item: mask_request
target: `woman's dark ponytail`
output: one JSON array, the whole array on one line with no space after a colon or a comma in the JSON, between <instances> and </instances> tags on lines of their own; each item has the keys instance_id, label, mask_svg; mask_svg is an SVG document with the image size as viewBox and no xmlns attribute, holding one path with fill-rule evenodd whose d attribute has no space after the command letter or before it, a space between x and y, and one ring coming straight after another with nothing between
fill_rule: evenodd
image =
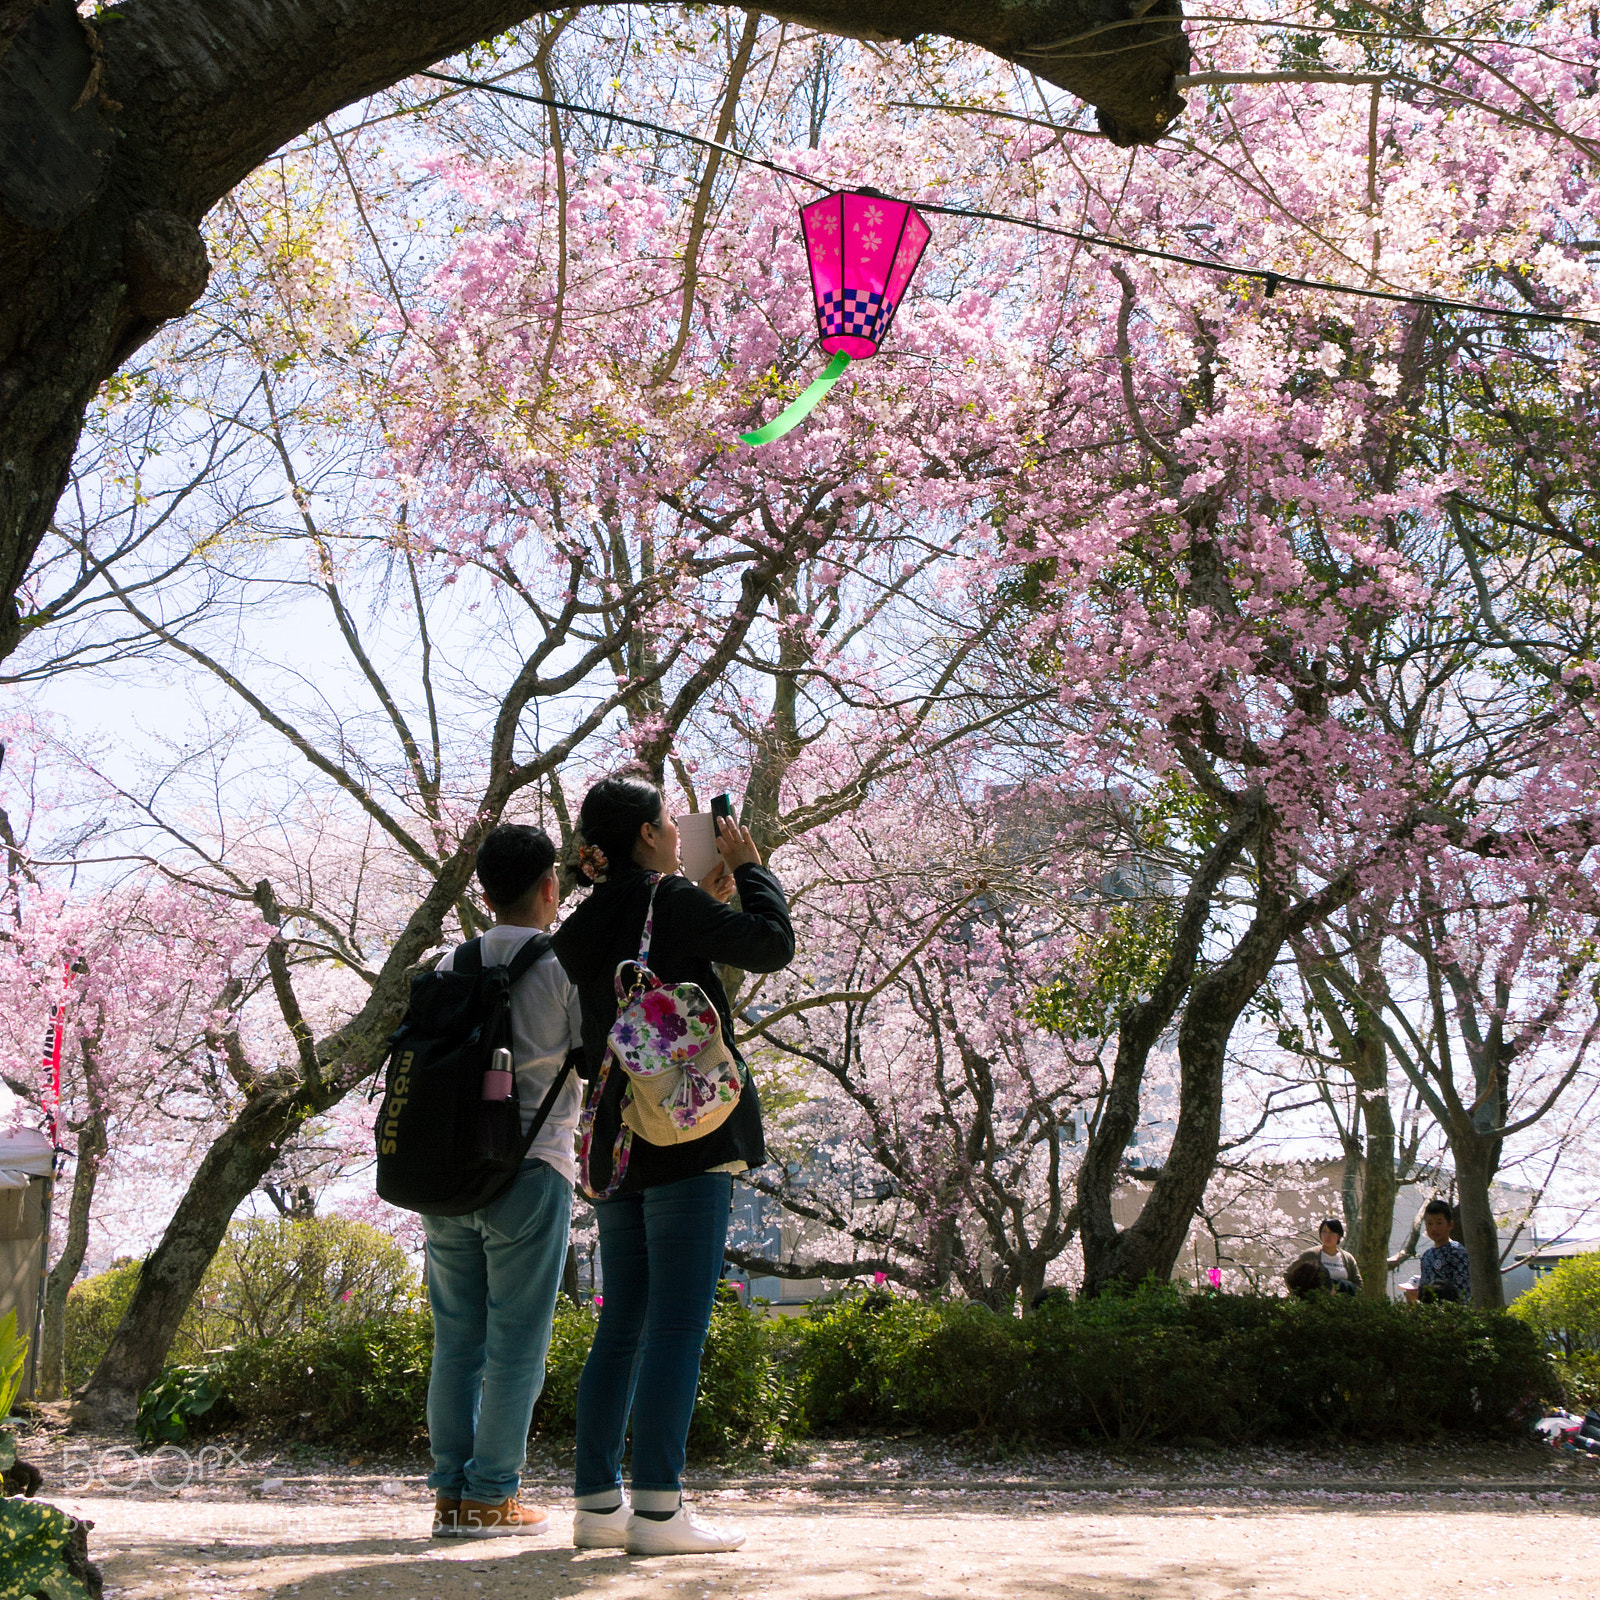
<instances>
[{"instance_id":1,"label":"woman's dark ponytail","mask_svg":"<svg viewBox=\"0 0 1600 1600\"><path fill-rule=\"evenodd\" d=\"M643 824L658 825L663 821L663 800L660 790L645 777L627 774L613 774L597 782L586 794L578 817L580 871L594 883L634 868L633 852Z\"/></svg>"}]
</instances>

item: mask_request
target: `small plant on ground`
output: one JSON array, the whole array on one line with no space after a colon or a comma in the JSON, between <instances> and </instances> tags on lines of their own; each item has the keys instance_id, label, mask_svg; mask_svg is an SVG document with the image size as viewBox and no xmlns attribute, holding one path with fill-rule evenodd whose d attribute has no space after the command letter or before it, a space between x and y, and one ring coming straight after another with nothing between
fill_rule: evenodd
<instances>
[{"instance_id":1,"label":"small plant on ground","mask_svg":"<svg viewBox=\"0 0 1600 1600\"><path fill-rule=\"evenodd\" d=\"M195 1431L208 1431L233 1410L226 1399L223 1381L215 1368L178 1366L165 1369L157 1381L141 1393L135 1425L138 1438L146 1444L176 1442L189 1438ZM222 1412L212 1415L221 1402Z\"/></svg>"},{"instance_id":2,"label":"small plant on ground","mask_svg":"<svg viewBox=\"0 0 1600 1600\"><path fill-rule=\"evenodd\" d=\"M23 1600L27 1597L44 1596L46 1600L93 1600L91 1592L74 1574L67 1561L74 1532L73 1520L55 1507L18 1496L0 1498L0 1600ZM17 1317L14 1310L0 1320L0 1472L10 1471L16 1462L13 1435L2 1425L19 1393L29 1340L17 1331Z\"/></svg>"}]
</instances>

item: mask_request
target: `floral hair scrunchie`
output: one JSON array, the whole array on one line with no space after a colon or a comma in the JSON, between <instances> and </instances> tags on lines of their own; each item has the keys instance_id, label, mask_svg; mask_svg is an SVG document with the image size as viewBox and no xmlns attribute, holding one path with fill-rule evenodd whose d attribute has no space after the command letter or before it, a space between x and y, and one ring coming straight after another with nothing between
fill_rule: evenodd
<instances>
[{"instance_id":1,"label":"floral hair scrunchie","mask_svg":"<svg viewBox=\"0 0 1600 1600\"><path fill-rule=\"evenodd\" d=\"M579 846L578 853L579 864L587 877L595 884L606 882L609 867L608 859L598 846L584 844Z\"/></svg>"}]
</instances>

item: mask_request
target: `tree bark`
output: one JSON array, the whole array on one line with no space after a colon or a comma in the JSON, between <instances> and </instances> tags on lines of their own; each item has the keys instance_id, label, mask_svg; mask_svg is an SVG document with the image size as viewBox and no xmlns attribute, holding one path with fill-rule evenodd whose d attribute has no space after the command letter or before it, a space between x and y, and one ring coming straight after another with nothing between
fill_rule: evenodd
<instances>
[{"instance_id":1,"label":"tree bark","mask_svg":"<svg viewBox=\"0 0 1600 1600\"><path fill-rule=\"evenodd\" d=\"M1398 1190L1396 1134L1386 1083L1376 1093L1361 1093L1360 1105L1365 1134L1365 1146L1361 1174L1362 1229L1354 1251L1362 1279L1362 1296L1380 1300L1388 1297L1388 1256Z\"/></svg>"},{"instance_id":2,"label":"tree bark","mask_svg":"<svg viewBox=\"0 0 1600 1600\"><path fill-rule=\"evenodd\" d=\"M71 0L0 0L0 660L42 619L21 616L16 599L66 479L86 409L101 383L168 319L185 313L204 289L210 267L197 225L209 209L274 150L345 105L556 6L515 0L131 0L84 20ZM1173 85L1190 60L1176 0L1017 0L814 0L774 13L807 26L858 37L909 39L932 31L982 46L1095 103L1107 135L1122 144L1152 143L1184 106Z\"/></svg>"},{"instance_id":3,"label":"tree bark","mask_svg":"<svg viewBox=\"0 0 1600 1600\"><path fill-rule=\"evenodd\" d=\"M1193 876L1177 923L1172 956L1149 996L1128 1007L1121 1019L1110 1086L1077 1176L1077 1210L1084 1261L1083 1293L1092 1297L1119 1279L1137 1284L1145 1273L1127 1279L1122 1254L1122 1238L1112 1214L1112 1198L1122 1165L1123 1153L1136 1127L1140 1110L1142 1081L1150 1053L1178 1010L1192 978L1213 897L1257 828L1258 818L1253 807L1231 825Z\"/></svg>"},{"instance_id":4,"label":"tree bark","mask_svg":"<svg viewBox=\"0 0 1600 1600\"><path fill-rule=\"evenodd\" d=\"M1362 1149L1359 1136L1360 1119L1358 1110L1351 1130L1347 1131L1343 1139L1343 1158L1340 1192L1341 1212L1346 1230L1341 1241L1343 1247L1359 1258L1359 1246L1362 1233L1362 1206L1361 1191Z\"/></svg>"},{"instance_id":5,"label":"tree bark","mask_svg":"<svg viewBox=\"0 0 1600 1600\"><path fill-rule=\"evenodd\" d=\"M1469 1120L1463 1124L1454 1118L1446 1130L1455 1167L1461 1241L1468 1251L1473 1305L1488 1309L1504 1309L1505 1301L1499 1254L1499 1234L1493 1211L1491 1186L1497 1167L1498 1134L1486 1139Z\"/></svg>"},{"instance_id":6,"label":"tree bark","mask_svg":"<svg viewBox=\"0 0 1600 1600\"><path fill-rule=\"evenodd\" d=\"M1180 1067L1179 1112L1172 1147L1136 1220L1109 1243L1099 1239L1093 1249L1085 1237L1085 1293L1095 1294L1114 1280L1131 1288L1151 1277L1169 1279L1215 1169L1220 1145L1227 1044L1239 1016L1268 974L1290 931L1284 906L1270 895L1263 895L1257 917L1230 957L1195 984L1179 1027L1178 1048Z\"/></svg>"},{"instance_id":7,"label":"tree bark","mask_svg":"<svg viewBox=\"0 0 1600 1600\"><path fill-rule=\"evenodd\" d=\"M1317 958L1303 950L1300 961L1313 1001L1330 1029L1342 1066L1357 1088L1357 1113L1348 1135L1356 1156L1359 1197L1358 1224L1346 1203L1346 1245L1358 1262L1364 1298L1387 1298L1388 1254L1398 1188L1397 1142L1388 1091L1389 1058L1379 1017L1389 998L1376 947L1356 940L1357 977L1325 950ZM1340 1000L1352 1013L1347 1019Z\"/></svg>"},{"instance_id":8,"label":"tree bark","mask_svg":"<svg viewBox=\"0 0 1600 1600\"><path fill-rule=\"evenodd\" d=\"M89 1223L100 1167L107 1150L106 1123L102 1107L91 1089L89 1113L78 1137L75 1172L62 1251L47 1277L40 1354L40 1395L46 1399L60 1399L65 1390L65 1314L69 1292L82 1267L87 1248Z\"/></svg>"},{"instance_id":9,"label":"tree bark","mask_svg":"<svg viewBox=\"0 0 1600 1600\"><path fill-rule=\"evenodd\" d=\"M1274 881L1274 818L1259 792L1238 801L1234 819L1195 874L1185 898L1172 959L1149 1000L1129 1008L1122 1025L1112 1085L1078 1179L1080 1231L1084 1255L1084 1294L1092 1296L1115 1283L1131 1288L1151 1277L1169 1279L1214 1170L1219 1152L1227 1044L1240 1014L1267 978L1284 945L1345 904L1360 890L1357 872L1349 867L1316 893L1292 903ZM1111 1197L1123 1150L1136 1122L1144 1061L1160 1030L1177 1011L1186 987L1189 991L1179 1028L1180 1100L1173 1145L1134 1224L1117 1231L1111 1215ZM1192 979L1200 953L1200 938L1216 894L1248 844L1256 861L1255 916L1231 953L1197 980ZM1117 1083L1131 1044L1128 1084Z\"/></svg>"}]
</instances>

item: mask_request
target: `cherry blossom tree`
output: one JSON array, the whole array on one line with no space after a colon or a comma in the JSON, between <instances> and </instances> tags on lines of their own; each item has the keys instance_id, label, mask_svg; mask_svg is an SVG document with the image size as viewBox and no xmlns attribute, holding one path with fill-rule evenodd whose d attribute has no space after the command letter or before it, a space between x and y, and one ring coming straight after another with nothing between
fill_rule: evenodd
<instances>
[{"instance_id":1,"label":"cherry blossom tree","mask_svg":"<svg viewBox=\"0 0 1600 1600\"><path fill-rule=\"evenodd\" d=\"M132 0L90 20L66 0L9 0L0 10L0 120L9 156L0 177L0 211L10 243L0 262L0 451L16 468L0 480L0 566L5 572L0 652L10 653L25 630L12 598L22 582L65 480L84 412L101 384L166 321L187 311L205 289L210 262L198 227L206 213L279 147L347 105L551 8L517 1L471 0L449 6L320 0L315 4L210 6L203 14ZM1125 142L1153 139L1183 105L1172 83L1188 54L1173 2L1138 13L1113 0L942 7L937 12L893 4L805 4L784 11L804 26L881 39L910 38L933 27L973 40L1103 103L1105 126ZM1113 28L1124 41L1117 51L1081 48L1078 37Z\"/></svg>"},{"instance_id":2,"label":"cherry blossom tree","mask_svg":"<svg viewBox=\"0 0 1600 1600\"><path fill-rule=\"evenodd\" d=\"M1013 563L1031 576L1038 621L1026 640L1063 683L1063 737L1074 761L1157 774L1191 799L1188 828L1195 859L1165 974L1123 1020L1110 1093L1078 1180L1089 1285L1169 1271L1217 1157L1228 1038L1289 944L1362 895L1394 893L1432 859L1449 875L1476 858L1515 859L1566 846L1582 861L1591 829L1583 782L1594 746L1566 710L1571 743L1548 716L1531 716L1488 757L1494 779L1467 791L1372 709L1412 671L1400 621L1426 614L1453 482L1425 446L1429 385L1455 381L1457 318L1300 292L1272 297L1186 268L1114 262L1078 280L1078 424L1050 437L1046 456L1069 465L1065 476L1036 472L1006 503ZM1213 111L1253 126L1251 169L1223 174L1212 160L1169 162L1158 194L1119 196L1146 219L1141 238L1159 248L1203 236L1206 249L1266 262L1293 233L1297 275L1371 262L1369 283L1401 281L1464 299L1487 293L1508 250L1551 301L1588 312L1595 294L1572 240L1567 205L1592 203L1592 176L1572 146L1511 128L1523 87L1492 89L1495 67L1478 67L1479 112L1442 115L1401 89L1407 122L1393 118L1373 145L1366 99L1325 85L1238 85ZM1118 1230L1109 1200L1148 1048L1176 1021L1183 1093L1172 1151L1138 1222ZM1405 174L1426 144L1431 159L1475 176L1457 195L1412 187ZM1578 338L1561 333L1551 359L1576 375ZM1493 233L1476 226L1485 192L1497 197ZM1441 235L1457 243L1449 262L1428 253ZM1309 120L1319 127L1317 157L1300 142ZM1335 127L1347 129L1346 157L1330 155ZM1495 321L1459 314L1484 339ZM1491 453L1476 466L1491 481L1500 461Z\"/></svg>"},{"instance_id":3,"label":"cherry blossom tree","mask_svg":"<svg viewBox=\"0 0 1600 1600\"><path fill-rule=\"evenodd\" d=\"M1128 993L1075 1190L1089 1287L1170 1270L1217 1165L1232 1030L1286 952L1342 907L1481 862L1528 862L1555 848L1584 877L1591 782L1581 654L1543 675L1467 790L1384 719L1415 668L1402 628L1466 593L1442 558L1465 507L1496 507L1499 544L1470 589L1504 659L1521 643L1495 587L1517 589L1534 490L1500 493L1506 462L1532 480L1543 412L1585 384L1580 336L1555 325L1529 335L1516 426L1483 447L1439 419L1494 414L1483 375L1496 317L1208 272L1207 258L1380 291L1593 313L1580 221L1594 209L1586 126L1592 45L1577 12L1559 8L1507 39L1394 64L1333 33L1314 62L1272 38L1208 34L1212 86L1184 141L1137 161L1046 116L1020 121L970 53L844 63L819 123L815 54L745 27L717 36L718 87L695 103L722 142L763 127L744 97L811 106L805 135L766 148L817 184L877 183L929 206L939 238L884 357L853 371L803 430L758 453L732 442L810 376L813 335L792 178L573 127L558 112L490 139L481 120L381 148L370 130L319 129L217 216L217 276L190 329L119 396L126 536L100 511L64 534L86 579L143 649L210 682L239 712L117 802L143 853L265 918L275 1033L174 1219L97 1386L123 1399L149 1377L228 1215L295 1133L374 1069L415 961L445 933L477 925L468 880L480 830L516 806L566 829L572 785L625 751L698 796L744 766L748 807L768 843L799 851L981 737L1028 745L1087 792L1129 791L1170 859L1172 912L1146 986ZM990 1191L1014 1180L1031 1072L1069 1098L1062 1038L1022 1026L1024 990L1060 979L1041 958L1066 925L983 921L939 944L953 883L908 907L860 901L902 948L936 952L883 993L913 1060L1004 1060ZM1176 1029L1181 1094L1173 1146L1137 1223L1119 1230L1109 1208L1153 1051ZM130 418L156 392L228 470L163 471ZM934 1118L928 1148L904 1152L931 1239L956 1124ZM524 63L546 94L593 67L552 23ZM1187 260L1157 260L947 214L936 207L994 210ZM294 844L259 866L285 807L364 865L351 873ZM338 960L355 988L314 1021L300 989ZM1035 1282L1043 1234L1011 1232L1004 1272ZM239 789L245 762L271 750L275 795ZM328 652L308 665L302 605L324 617ZM1072 1231L1064 1195L1044 1204L1051 1244ZM206 769L229 796L193 822ZM1013 1005L1011 1030L978 1003L990 985ZM429 248L427 221L448 221L449 254ZM642 110L665 90L629 77ZM155 494L171 515L146 539Z\"/></svg>"},{"instance_id":4,"label":"cherry blossom tree","mask_svg":"<svg viewBox=\"0 0 1600 1600\"><path fill-rule=\"evenodd\" d=\"M0 1075L21 1104L53 1129L73 1175L63 1237L47 1278L40 1368L42 1393L59 1397L63 1378L64 1313L68 1291L84 1264L93 1225L106 1226L97 1206L107 1180L134 1183L151 1156L168 1172L195 1143L195 1128L218 1108L227 1071L227 1041L237 1035L239 1013L254 990L266 930L253 911L184 891L150 874L104 891L72 892L51 881L57 874L25 855L26 838L16 842L24 870L10 879L8 928L0 945ZM59 1079L40 1066L40 1037L51 1043L60 1013Z\"/></svg>"},{"instance_id":5,"label":"cherry blossom tree","mask_svg":"<svg viewBox=\"0 0 1600 1600\"><path fill-rule=\"evenodd\" d=\"M802 1224L803 1244L786 1259L734 1254L749 1269L791 1276L881 1274L925 1293L958 1293L1003 1309L1031 1301L1076 1234L1071 1179L1104 1086L1095 1043L1044 1000L1107 919L1107 883L1130 856L1113 802L1056 783L1006 784L974 799L970 773L943 762L876 792L849 816L785 845L774 861L796 888L798 961L790 973L752 983L737 999L755 1058L799 1104L773 1117L772 1140L782 1163L750 1180Z\"/></svg>"}]
</instances>

